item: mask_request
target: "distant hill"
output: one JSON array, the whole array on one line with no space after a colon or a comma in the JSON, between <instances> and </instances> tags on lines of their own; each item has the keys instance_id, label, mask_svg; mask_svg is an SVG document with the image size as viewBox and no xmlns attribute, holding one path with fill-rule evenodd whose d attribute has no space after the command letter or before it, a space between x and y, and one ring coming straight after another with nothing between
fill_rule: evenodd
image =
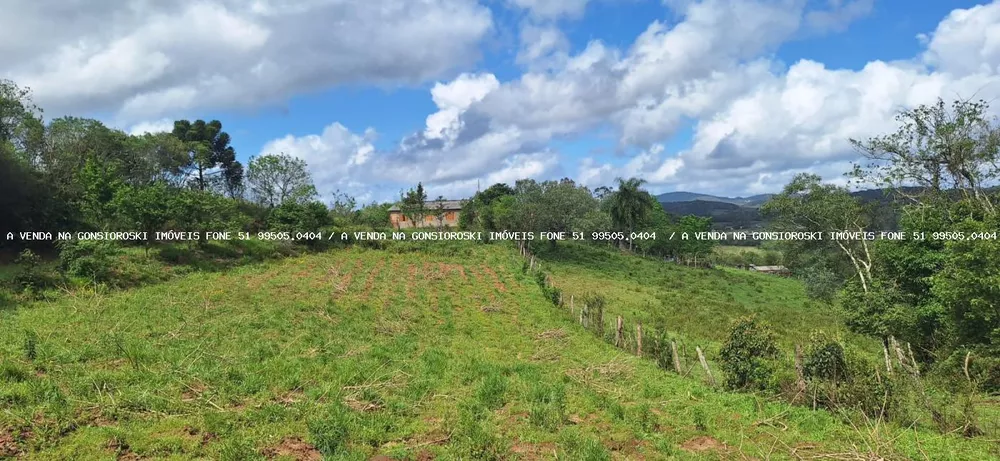
<instances>
[{"instance_id":1,"label":"distant hill","mask_svg":"<svg viewBox=\"0 0 1000 461\"><path fill-rule=\"evenodd\" d=\"M693 215L712 218L714 228L718 230L761 228L767 223L760 215L759 208L774 194L763 194L746 197L728 197L682 191L659 194L657 198L666 212L675 216ZM880 207L890 206L894 202L901 200L901 196L879 189L873 189L853 192L852 194L864 202L877 202ZM874 224L881 230L895 230L897 225L895 213L876 213L880 221ZM917 192L917 188L906 188L905 192Z\"/></svg>"},{"instance_id":2,"label":"distant hill","mask_svg":"<svg viewBox=\"0 0 1000 461\"><path fill-rule=\"evenodd\" d=\"M681 191L663 193L657 196L658 201L662 203L688 202L690 201L719 202L732 204L740 206L759 206L768 200L774 194L763 194L746 197L727 197L705 194Z\"/></svg>"}]
</instances>

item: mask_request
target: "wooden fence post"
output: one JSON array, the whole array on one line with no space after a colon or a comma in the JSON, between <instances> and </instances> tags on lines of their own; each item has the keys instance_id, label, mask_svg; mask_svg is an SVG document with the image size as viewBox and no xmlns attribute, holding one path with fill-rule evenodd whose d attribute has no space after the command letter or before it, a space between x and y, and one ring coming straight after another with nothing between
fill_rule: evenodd
<instances>
[{"instance_id":1,"label":"wooden fence post","mask_svg":"<svg viewBox=\"0 0 1000 461\"><path fill-rule=\"evenodd\" d=\"M806 392L807 388L806 382L804 376L803 354L801 345L797 344L795 346L794 365L796 370L797 376L796 386L797 390L796 396L792 400L796 400Z\"/></svg>"},{"instance_id":2,"label":"wooden fence post","mask_svg":"<svg viewBox=\"0 0 1000 461\"><path fill-rule=\"evenodd\" d=\"M675 341L671 340L671 350L673 362L675 370L678 374L681 374L681 367Z\"/></svg>"},{"instance_id":3,"label":"wooden fence post","mask_svg":"<svg viewBox=\"0 0 1000 461\"><path fill-rule=\"evenodd\" d=\"M575 313L574 301L574 297L575 296L571 295L570 303L571 313Z\"/></svg>"},{"instance_id":4,"label":"wooden fence post","mask_svg":"<svg viewBox=\"0 0 1000 461\"><path fill-rule=\"evenodd\" d=\"M620 348L622 346L623 332L623 320L621 316L617 316L615 346Z\"/></svg>"},{"instance_id":5,"label":"wooden fence post","mask_svg":"<svg viewBox=\"0 0 1000 461\"><path fill-rule=\"evenodd\" d=\"M967 379L967 381L971 382L971 378L969 372L969 365L971 357L971 351L967 351L967 354L964 361L963 369L965 376Z\"/></svg>"},{"instance_id":6,"label":"wooden fence post","mask_svg":"<svg viewBox=\"0 0 1000 461\"><path fill-rule=\"evenodd\" d=\"M910 373L916 377L919 377L919 372L907 363L905 356L899 344L892 335L890 336L890 340L893 348L895 351L898 360L901 366L905 369L909 369Z\"/></svg>"},{"instance_id":7,"label":"wooden fence post","mask_svg":"<svg viewBox=\"0 0 1000 461\"><path fill-rule=\"evenodd\" d=\"M884 343L883 348L885 364L887 372L887 376L891 377L892 373L892 367L890 358L887 347Z\"/></svg>"},{"instance_id":8,"label":"wooden fence post","mask_svg":"<svg viewBox=\"0 0 1000 461\"><path fill-rule=\"evenodd\" d=\"M710 383L714 388L717 384L715 379L710 370L704 355L700 347L696 346L696 351L700 362L702 366L709 378Z\"/></svg>"},{"instance_id":9,"label":"wooden fence post","mask_svg":"<svg viewBox=\"0 0 1000 461\"><path fill-rule=\"evenodd\" d=\"M914 372L916 376L920 376L919 368L914 356L910 343L908 341L907 345L907 349L912 367Z\"/></svg>"},{"instance_id":10,"label":"wooden fence post","mask_svg":"<svg viewBox=\"0 0 1000 461\"><path fill-rule=\"evenodd\" d=\"M637 356L642 357L642 329L641 322L637 322L636 330L637 332L637 348L636 350Z\"/></svg>"}]
</instances>

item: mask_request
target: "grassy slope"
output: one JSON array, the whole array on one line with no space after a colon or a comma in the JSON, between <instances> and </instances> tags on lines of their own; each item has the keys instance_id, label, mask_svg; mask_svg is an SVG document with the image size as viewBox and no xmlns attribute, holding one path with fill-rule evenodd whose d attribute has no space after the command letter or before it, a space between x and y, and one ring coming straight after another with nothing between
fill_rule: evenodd
<instances>
[{"instance_id":1,"label":"grassy slope","mask_svg":"<svg viewBox=\"0 0 1000 461\"><path fill-rule=\"evenodd\" d=\"M936 459L983 459L991 456L986 443L913 431L857 431L828 413L770 403L753 396L714 392L696 381L662 372L653 363L624 354L581 330L542 297L536 285L514 269L520 264L500 246L468 246L453 257L356 249L302 257L225 273L193 274L171 282L111 295L71 297L0 312L0 450L21 450L34 459L111 459L117 455L150 457L248 459L266 454L307 453L311 447L296 438L351 459L366 459L377 453L410 458L432 454L447 459L477 459L492 451L522 458L554 457L577 459L635 458L714 459L739 456L788 458L795 446L799 455L870 452L877 439L894 436L881 454ZM702 283L696 295L706 300L687 308L722 309L721 301L743 303L762 296L764 305L792 295L752 290L720 300ZM33 361L28 360L27 330L36 335ZM570 263L563 261L560 278L572 276ZM636 292L656 301L656 293Z\"/></svg>"},{"instance_id":2,"label":"grassy slope","mask_svg":"<svg viewBox=\"0 0 1000 461\"><path fill-rule=\"evenodd\" d=\"M872 341L844 331L840 317L832 306L807 299L802 283L796 280L731 268L703 269L685 267L622 254L591 246L566 243L553 249L546 245L538 246L536 253L552 276L553 283L564 291L564 297L571 295L578 298L589 293L601 293L607 300L606 310L612 315L622 315L628 322L641 321L645 325L662 328L704 348L715 348L725 339L730 322L741 316L755 314L769 322L779 334L779 341L786 348L793 347L796 342L804 344L814 329L824 329L829 333L842 335L854 343L869 348L877 346Z\"/></svg>"}]
</instances>

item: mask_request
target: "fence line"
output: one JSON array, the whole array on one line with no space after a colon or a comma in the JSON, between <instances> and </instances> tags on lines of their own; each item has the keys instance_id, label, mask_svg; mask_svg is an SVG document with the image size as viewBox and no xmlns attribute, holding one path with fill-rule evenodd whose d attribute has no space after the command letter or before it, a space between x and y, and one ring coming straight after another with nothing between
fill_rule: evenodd
<instances>
[{"instance_id":1,"label":"fence line","mask_svg":"<svg viewBox=\"0 0 1000 461\"><path fill-rule=\"evenodd\" d=\"M628 338L626 321L618 314L609 332L605 325L603 306L594 310L585 303L580 306L576 306L574 293L569 295L568 310L569 317L580 324L580 326L621 350L633 353L637 356L651 358L662 368L666 370L671 369L679 375L683 374L680 354L675 340L668 338L664 332L657 333L642 325L640 321L636 321L634 337ZM564 297L558 287L554 286L550 276L542 271L541 264L525 242L518 241L519 256L523 259L523 268L530 275L534 276L539 284L557 307L565 309ZM699 361L706 374L708 382L712 387L718 385L700 346L695 346Z\"/></svg>"}]
</instances>

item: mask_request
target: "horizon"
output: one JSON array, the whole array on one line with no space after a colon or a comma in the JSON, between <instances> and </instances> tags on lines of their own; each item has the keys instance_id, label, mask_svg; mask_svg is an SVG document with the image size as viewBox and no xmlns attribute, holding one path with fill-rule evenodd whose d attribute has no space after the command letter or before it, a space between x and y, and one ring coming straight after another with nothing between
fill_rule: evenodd
<instances>
[{"instance_id":1,"label":"horizon","mask_svg":"<svg viewBox=\"0 0 1000 461\"><path fill-rule=\"evenodd\" d=\"M69 115L95 118L130 133L169 130L176 119L219 119L231 137L240 162L261 154L284 153L306 160L324 203L339 189L364 203L393 201L397 193L422 181L429 197L469 198L478 187L529 177L540 181L568 177L592 189L611 184L615 177L641 177L654 195L681 191L736 199L777 192L797 173L810 172L838 185L857 156L847 141L894 131L893 113L941 98L972 97L993 100L1000 95L1000 50L992 48L988 33L1000 23L1000 2L924 2L919 9L899 0L602 0L506 1L438 0L397 7L389 0L373 3L316 1L293 8L274 0L258 0L248 9L231 0L68 6L52 1L13 0L0 24L3 35L1 76L31 89L47 120ZM43 24L53 33L35 37Z\"/></svg>"}]
</instances>

